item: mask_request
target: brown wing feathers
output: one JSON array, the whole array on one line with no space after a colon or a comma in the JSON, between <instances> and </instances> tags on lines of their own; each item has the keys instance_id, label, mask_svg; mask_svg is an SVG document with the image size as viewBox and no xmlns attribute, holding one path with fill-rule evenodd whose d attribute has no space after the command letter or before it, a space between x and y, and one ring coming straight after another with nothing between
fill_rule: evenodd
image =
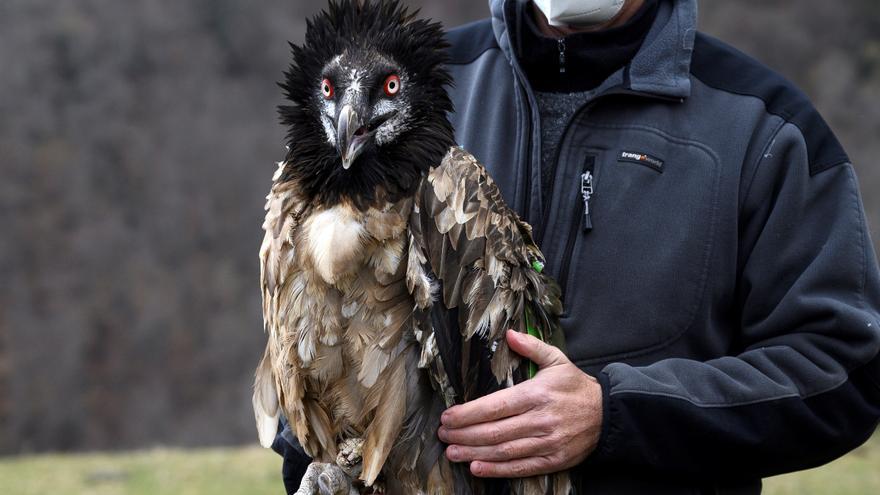
<instances>
[{"instance_id":1,"label":"brown wing feathers","mask_svg":"<svg viewBox=\"0 0 880 495\"><path fill-rule=\"evenodd\" d=\"M441 283L443 303L449 309L459 309L459 329L467 341L476 336L495 349L490 365L497 382L504 382L518 365L518 359L510 353L503 336L507 328L524 331L525 304L529 304L541 324L551 332L557 325L556 318L559 312L558 291L552 282L532 268L532 261L543 259L532 241L529 227L506 205L496 185L475 158L460 148L453 148L439 166L431 171L417 196L418 206L414 211L412 231L417 245L422 248L416 255L426 260L428 267Z\"/></svg>"},{"instance_id":2,"label":"brown wing feathers","mask_svg":"<svg viewBox=\"0 0 880 495\"><path fill-rule=\"evenodd\" d=\"M417 201L410 224L413 240L410 248L411 266L417 259L423 266L422 272L412 266L407 272L409 288L418 295L419 285L414 279L427 271L439 281L442 300L430 308L434 332L418 335L423 351L422 365L426 364L448 404L465 402L496 390L501 386L525 380L525 370L517 370L519 360L508 347L503 333L509 328L526 333L525 316L527 308L546 338L561 334L557 319L561 311L560 294L555 282L533 269L533 261L543 262L542 255L532 240L530 227L508 208L495 184L475 158L462 149L452 148L438 168L431 170L416 197ZM535 495L548 493L567 494L570 486L566 472L523 479L511 483L511 493ZM468 493L489 493L499 488L489 481L471 479ZM454 466L456 486L467 483L460 466ZM451 315L457 315L457 325L449 321ZM449 368L449 363L456 363L458 370Z\"/></svg>"}]
</instances>

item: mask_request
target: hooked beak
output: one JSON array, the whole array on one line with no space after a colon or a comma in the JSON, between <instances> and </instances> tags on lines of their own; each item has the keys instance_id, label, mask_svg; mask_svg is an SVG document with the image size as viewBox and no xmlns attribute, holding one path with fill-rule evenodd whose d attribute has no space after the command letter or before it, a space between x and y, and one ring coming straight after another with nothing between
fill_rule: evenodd
<instances>
[{"instance_id":1,"label":"hooked beak","mask_svg":"<svg viewBox=\"0 0 880 495\"><path fill-rule=\"evenodd\" d=\"M337 122L337 149L342 159L342 165L345 170L349 169L356 158L360 155L370 136L367 128L365 127L357 113L351 105L345 105L340 112Z\"/></svg>"}]
</instances>

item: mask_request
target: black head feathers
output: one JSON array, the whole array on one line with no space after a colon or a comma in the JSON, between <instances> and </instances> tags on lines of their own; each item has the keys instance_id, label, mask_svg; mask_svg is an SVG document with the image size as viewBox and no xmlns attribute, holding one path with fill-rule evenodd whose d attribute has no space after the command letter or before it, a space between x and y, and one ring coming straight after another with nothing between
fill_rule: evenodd
<instances>
[{"instance_id":1,"label":"black head feathers","mask_svg":"<svg viewBox=\"0 0 880 495\"><path fill-rule=\"evenodd\" d=\"M445 67L447 46L441 24L418 18L396 0L331 0L327 9L308 21L304 45L291 44L293 60L281 86L291 104L279 107L282 124L288 126L289 166L282 180L294 180L310 200L327 204L349 201L361 209L387 201L395 201L412 193L429 167L438 165L455 141L447 115L453 107L445 88L453 82ZM359 116L357 136L368 133L371 141L348 169L343 167L337 134L348 127L339 127L339 122L352 114Z\"/></svg>"}]
</instances>

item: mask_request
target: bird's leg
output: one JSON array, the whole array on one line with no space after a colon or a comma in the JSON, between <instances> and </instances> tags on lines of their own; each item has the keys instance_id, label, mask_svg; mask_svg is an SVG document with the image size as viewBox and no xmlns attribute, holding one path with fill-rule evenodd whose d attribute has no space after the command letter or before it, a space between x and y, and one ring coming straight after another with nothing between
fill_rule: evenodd
<instances>
[{"instance_id":1,"label":"bird's leg","mask_svg":"<svg viewBox=\"0 0 880 495\"><path fill-rule=\"evenodd\" d=\"M352 480L340 467L333 464L326 464L324 470L318 477L319 495L359 495L359 491L355 486Z\"/></svg>"},{"instance_id":2,"label":"bird's leg","mask_svg":"<svg viewBox=\"0 0 880 495\"><path fill-rule=\"evenodd\" d=\"M359 495L357 488L353 485L352 480L341 468L333 464L327 463L314 462L309 465L305 474L302 479L299 489L293 495Z\"/></svg>"},{"instance_id":3,"label":"bird's leg","mask_svg":"<svg viewBox=\"0 0 880 495\"><path fill-rule=\"evenodd\" d=\"M327 464L316 462L312 462L308 467L306 472L303 477L299 488L293 495L318 495L318 477L324 470Z\"/></svg>"},{"instance_id":4,"label":"bird's leg","mask_svg":"<svg viewBox=\"0 0 880 495\"><path fill-rule=\"evenodd\" d=\"M350 438L341 442L338 446L338 454L336 459L336 463L351 479L357 479L362 470L363 450L364 438Z\"/></svg>"}]
</instances>

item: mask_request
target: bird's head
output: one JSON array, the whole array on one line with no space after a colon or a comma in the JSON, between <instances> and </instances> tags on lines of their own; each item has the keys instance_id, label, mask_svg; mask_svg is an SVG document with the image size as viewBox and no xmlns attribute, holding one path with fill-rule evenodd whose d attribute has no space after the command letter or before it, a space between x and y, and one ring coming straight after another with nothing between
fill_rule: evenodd
<instances>
[{"instance_id":1,"label":"bird's head","mask_svg":"<svg viewBox=\"0 0 880 495\"><path fill-rule=\"evenodd\" d=\"M413 192L428 167L437 166L454 142L452 128L446 115L453 109L446 88L452 81L445 67L447 45L440 24L418 19L396 0L331 0L329 7L308 22L303 46L292 45L293 61L281 86L291 104L280 107L282 122L288 126L289 166L285 179L297 181L308 198L330 204L346 200L361 208L385 201L394 201Z\"/></svg>"}]
</instances>

